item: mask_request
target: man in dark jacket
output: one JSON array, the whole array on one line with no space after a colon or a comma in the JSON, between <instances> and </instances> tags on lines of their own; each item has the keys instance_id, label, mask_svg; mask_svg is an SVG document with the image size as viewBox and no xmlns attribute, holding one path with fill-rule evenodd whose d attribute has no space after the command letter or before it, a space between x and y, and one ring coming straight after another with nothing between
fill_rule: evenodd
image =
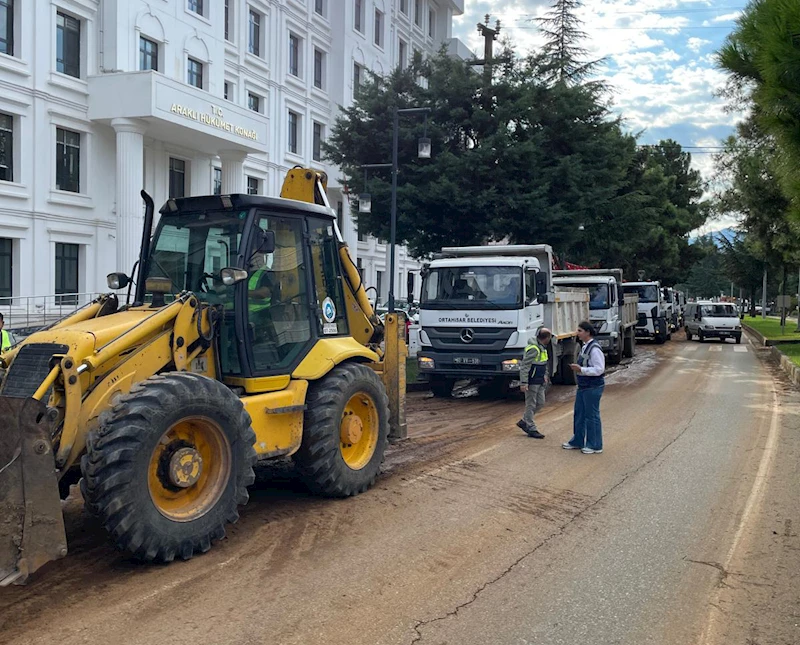
<instances>
[{"instance_id":1,"label":"man in dark jacket","mask_svg":"<svg viewBox=\"0 0 800 645\"><path fill-rule=\"evenodd\" d=\"M526 347L520 370L521 389L525 394L525 409L523 417L516 425L531 437L539 439L544 438L543 434L538 431L534 419L534 414L545 404L545 395L548 379L547 373L548 361L548 352L547 348L550 344L552 335L549 329L542 327L538 332L535 340Z\"/></svg>"}]
</instances>

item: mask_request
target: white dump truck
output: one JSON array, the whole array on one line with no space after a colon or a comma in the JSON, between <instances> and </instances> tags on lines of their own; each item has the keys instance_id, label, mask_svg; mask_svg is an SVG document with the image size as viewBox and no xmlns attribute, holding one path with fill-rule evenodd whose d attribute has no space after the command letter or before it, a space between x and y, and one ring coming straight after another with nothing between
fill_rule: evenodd
<instances>
[{"instance_id":1,"label":"white dump truck","mask_svg":"<svg viewBox=\"0 0 800 645\"><path fill-rule=\"evenodd\" d=\"M575 361L579 349L576 333L578 323L589 318L589 295L586 289L557 288L553 283L551 246L543 245L508 245L446 248L424 267L420 312L420 347L417 355L420 373L427 376L434 396L450 396L455 381L461 379L479 379L490 382L504 392L519 375L519 366L526 346L534 340L538 329L544 325L553 331L549 371L554 383L575 384L575 377L568 365Z\"/></svg>"},{"instance_id":2,"label":"white dump truck","mask_svg":"<svg viewBox=\"0 0 800 645\"><path fill-rule=\"evenodd\" d=\"M581 269L579 270L554 270L554 282L556 286L587 289L589 293L590 320L598 331L597 340L611 363L617 363L623 358L634 357L636 344L635 329L638 318L638 294L625 294L623 288L623 269Z\"/></svg>"},{"instance_id":3,"label":"white dump truck","mask_svg":"<svg viewBox=\"0 0 800 645\"><path fill-rule=\"evenodd\" d=\"M670 313L666 305L662 288L658 281L649 281L645 282L627 282L623 284L625 294L638 295L638 318L635 330L636 339L654 340L658 343L663 343L671 338L670 326L668 317Z\"/></svg>"}]
</instances>

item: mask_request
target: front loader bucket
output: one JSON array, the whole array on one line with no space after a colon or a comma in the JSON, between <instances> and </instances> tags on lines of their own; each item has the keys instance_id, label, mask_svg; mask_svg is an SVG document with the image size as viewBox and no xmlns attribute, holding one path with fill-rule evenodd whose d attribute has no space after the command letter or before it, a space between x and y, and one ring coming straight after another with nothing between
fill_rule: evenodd
<instances>
[{"instance_id":1,"label":"front loader bucket","mask_svg":"<svg viewBox=\"0 0 800 645\"><path fill-rule=\"evenodd\" d=\"M50 425L45 418L45 406L37 399L0 396L0 586L24 583L28 576L48 562L65 556L67 552L65 532L50 434Z\"/></svg>"}]
</instances>

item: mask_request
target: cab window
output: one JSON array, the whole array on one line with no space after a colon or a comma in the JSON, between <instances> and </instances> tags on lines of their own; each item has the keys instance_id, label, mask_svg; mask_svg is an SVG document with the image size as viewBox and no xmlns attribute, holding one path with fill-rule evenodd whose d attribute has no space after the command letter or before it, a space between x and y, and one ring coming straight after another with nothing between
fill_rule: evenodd
<instances>
[{"instance_id":1,"label":"cab window","mask_svg":"<svg viewBox=\"0 0 800 645\"><path fill-rule=\"evenodd\" d=\"M345 305L340 277L338 250L332 221L309 220L309 229L312 266L315 293L318 330L320 337L348 333Z\"/></svg>"},{"instance_id":2,"label":"cab window","mask_svg":"<svg viewBox=\"0 0 800 645\"><path fill-rule=\"evenodd\" d=\"M247 328L250 339L254 369L256 373L274 372L279 373L285 372L301 359L312 338L306 268L303 252L303 221L294 218L265 215L258 218L258 224L262 229L273 231L275 235L275 249L273 253L253 252L249 258L247 289Z\"/></svg>"}]
</instances>

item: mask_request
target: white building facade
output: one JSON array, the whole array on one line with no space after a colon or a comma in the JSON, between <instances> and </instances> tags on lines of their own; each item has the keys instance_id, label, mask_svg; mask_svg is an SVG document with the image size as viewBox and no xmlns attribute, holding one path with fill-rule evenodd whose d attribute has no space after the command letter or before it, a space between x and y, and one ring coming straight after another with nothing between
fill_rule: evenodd
<instances>
[{"instance_id":1,"label":"white building facade","mask_svg":"<svg viewBox=\"0 0 800 645\"><path fill-rule=\"evenodd\" d=\"M327 196L339 213L340 227L368 285L377 287L384 302L388 287L386 244L359 234L336 168L322 162L320 148L342 107L351 104L355 87L368 69L385 74L398 64L406 64L417 50L431 55L445 43L455 55L470 55L463 44L452 38L452 17L464 12L461 0L0 0L0 304L1 312L30 295L88 293L105 291L105 274L117 270L131 273L142 236L142 188L152 195L158 207L170 197L237 192L278 195L286 169L299 164L326 170L330 179ZM419 267L401 248L398 254L395 296L406 297L406 275Z\"/></svg>"}]
</instances>

